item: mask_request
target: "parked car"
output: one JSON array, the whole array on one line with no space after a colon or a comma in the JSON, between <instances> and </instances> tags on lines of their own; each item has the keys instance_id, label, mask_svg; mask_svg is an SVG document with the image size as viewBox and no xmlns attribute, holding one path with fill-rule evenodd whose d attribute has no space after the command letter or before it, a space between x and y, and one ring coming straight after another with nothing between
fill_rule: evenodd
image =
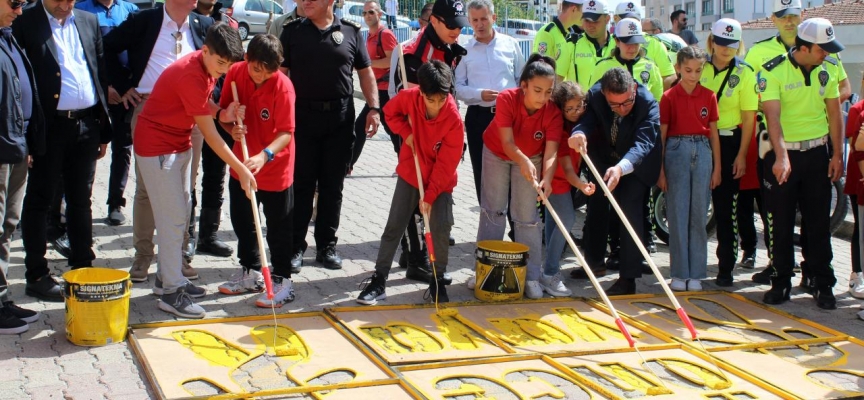
<instances>
[{"instance_id":1,"label":"parked car","mask_svg":"<svg viewBox=\"0 0 864 400\"><path fill-rule=\"evenodd\" d=\"M252 35L266 32L266 25L272 10L274 19L284 13L280 4L272 0L220 0L227 15L238 21L238 30L242 40L246 40Z\"/></svg>"},{"instance_id":2,"label":"parked car","mask_svg":"<svg viewBox=\"0 0 864 400\"><path fill-rule=\"evenodd\" d=\"M533 40L537 33L545 23L537 21L522 19L508 19L510 20L500 21L503 30L499 30L502 32L517 39L528 39Z\"/></svg>"}]
</instances>

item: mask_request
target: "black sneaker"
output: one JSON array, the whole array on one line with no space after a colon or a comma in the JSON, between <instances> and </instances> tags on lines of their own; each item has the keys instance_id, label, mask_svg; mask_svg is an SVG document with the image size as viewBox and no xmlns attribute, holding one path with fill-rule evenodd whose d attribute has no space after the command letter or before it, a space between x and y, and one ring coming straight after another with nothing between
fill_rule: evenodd
<instances>
[{"instance_id":1,"label":"black sneaker","mask_svg":"<svg viewBox=\"0 0 864 400\"><path fill-rule=\"evenodd\" d=\"M56 251L63 257L68 259L72 255L70 242L69 241L68 235L64 232L61 236L51 241L51 243L55 251Z\"/></svg>"},{"instance_id":2,"label":"black sneaker","mask_svg":"<svg viewBox=\"0 0 864 400\"><path fill-rule=\"evenodd\" d=\"M299 273L303 265L303 257L304 251L298 251L291 257L291 274L295 274Z\"/></svg>"},{"instance_id":3,"label":"black sneaker","mask_svg":"<svg viewBox=\"0 0 864 400\"><path fill-rule=\"evenodd\" d=\"M328 246L322 250L317 253L316 257L316 261L323 264L325 268L333 270L337 270L342 269L342 260L337 253L334 246Z\"/></svg>"},{"instance_id":4,"label":"black sneaker","mask_svg":"<svg viewBox=\"0 0 864 400\"><path fill-rule=\"evenodd\" d=\"M363 280L360 284L362 288L361 292L356 300L358 303L366 305L376 305L378 300L385 300L387 296L385 291L386 281L384 277L374 273L371 277Z\"/></svg>"},{"instance_id":5,"label":"black sneaker","mask_svg":"<svg viewBox=\"0 0 864 400\"><path fill-rule=\"evenodd\" d=\"M431 281L429 287L424 294L424 299L432 303L446 303L450 301L446 290L446 286L440 279L436 281L435 280Z\"/></svg>"},{"instance_id":6,"label":"black sneaker","mask_svg":"<svg viewBox=\"0 0 864 400\"><path fill-rule=\"evenodd\" d=\"M107 223L112 226L117 226L121 225L125 223L126 219L121 209L119 206L115 207L111 206L113 207L109 207L109 213L107 217Z\"/></svg>"},{"instance_id":7,"label":"black sneaker","mask_svg":"<svg viewBox=\"0 0 864 400\"><path fill-rule=\"evenodd\" d=\"M3 301L3 308L7 309L16 317L27 323L33 323L37 321L41 316L39 312L34 311L22 308L16 305L11 301Z\"/></svg>"},{"instance_id":8,"label":"black sneaker","mask_svg":"<svg viewBox=\"0 0 864 400\"><path fill-rule=\"evenodd\" d=\"M19 334L25 332L29 329L28 323L15 316L10 309L6 307L2 307L0 310L0 334L7 335Z\"/></svg>"},{"instance_id":9,"label":"black sneaker","mask_svg":"<svg viewBox=\"0 0 864 400\"><path fill-rule=\"evenodd\" d=\"M745 253L742 258L741 262L737 265L745 269L755 269L756 256L755 252L751 253Z\"/></svg>"},{"instance_id":10,"label":"black sneaker","mask_svg":"<svg viewBox=\"0 0 864 400\"><path fill-rule=\"evenodd\" d=\"M766 267L763 271L756 273L752 275L751 279L754 283L763 284L771 284L771 278L773 271L773 267Z\"/></svg>"}]
</instances>

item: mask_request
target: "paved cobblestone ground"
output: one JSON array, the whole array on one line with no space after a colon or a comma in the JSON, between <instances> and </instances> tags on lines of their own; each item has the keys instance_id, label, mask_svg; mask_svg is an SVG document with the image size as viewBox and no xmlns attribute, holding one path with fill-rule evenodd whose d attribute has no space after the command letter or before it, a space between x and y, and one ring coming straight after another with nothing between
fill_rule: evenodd
<instances>
[{"instance_id":1,"label":"paved cobblestone ground","mask_svg":"<svg viewBox=\"0 0 864 400\"><path fill-rule=\"evenodd\" d=\"M11 296L19 305L42 312L44 316L24 334L0 337L0 399L146 399L154 397L141 367L125 343L95 348L76 347L65 339L64 312L62 303L44 303L24 295L23 249L19 234L12 243ZM397 160L386 135L380 132L375 138L369 140L352 176L346 179L338 249L345 261L343 270L333 271L322 268L314 260L314 246L307 251L303 271L294 277L297 300L281 312L313 311L332 306L353 306L360 281L372 272L396 179L391 176ZM474 296L463 284L471 271L479 213L469 162L467 158L459 167L460 181L454 192L455 246L450 247L449 268L455 280L449 291L452 301L470 301ZM850 297L846 290L851 267L849 240L834 238L832 242L837 279L838 311L824 311L817 308L812 298L793 289L793 299L779 309L859 337L864 336L864 323L856 318L860 302ZM129 270L132 261L131 225L113 227L105 224L109 156L99 162L93 193L94 239L98 266ZM232 296L210 294L199 302L207 311L207 318L265 314L270 310L256 308L254 295ZM217 293L217 287L239 268L236 258L219 258L198 254L192 263L202 277L196 283L206 286L210 293ZM172 316L157 309L149 284L134 284L129 320L130 324L171 320ZM420 303L426 286L404 279L404 270L395 267L388 283L388 299L384 304ZM754 271L737 270L734 291L758 302L767 287L751 283L748 278ZM223 210L220 238L236 248L236 239L232 232L226 206ZM596 296L590 284L567 279L566 283L577 296ZM58 276L67 271L66 260L49 250L48 259L53 272ZM639 293L662 293L654 276L641 279L638 289ZM661 245L653 259L668 278L668 249ZM716 276L715 240L709 242L709 276ZM576 260L568 251L563 273L568 275ZM580 232L585 213L580 211L574 232ZM761 247L757 263L761 267L768 262ZM618 276L600 278L605 287ZM134 189L134 175L127 189L127 199ZM711 282L705 282L705 290L719 289ZM311 226L307 241L314 245ZM131 209L125 209L126 216L131 220Z\"/></svg>"}]
</instances>

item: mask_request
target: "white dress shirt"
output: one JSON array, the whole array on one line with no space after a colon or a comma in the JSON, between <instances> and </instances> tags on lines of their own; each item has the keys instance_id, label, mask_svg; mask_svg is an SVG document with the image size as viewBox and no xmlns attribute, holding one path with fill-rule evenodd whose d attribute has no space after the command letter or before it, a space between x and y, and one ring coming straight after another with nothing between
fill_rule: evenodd
<instances>
[{"instance_id":1,"label":"white dress shirt","mask_svg":"<svg viewBox=\"0 0 864 400\"><path fill-rule=\"evenodd\" d=\"M187 55L195 51L194 43L192 39L188 17L184 19L183 25L179 26L171 19L163 7L163 21L155 44L142 77L136 90L142 94L147 94L151 93L156 81L164 70L174 62ZM179 31L182 36L180 40L181 50L179 54L175 54L175 49L177 42L173 34Z\"/></svg>"},{"instance_id":2,"label":"white dress shirt","mask_svg":"<svg viewBox=\"0 0 864 400\"><path fill-rule=\"evenodd\" d=\"M486 107L495 106L495 101L486 102L482 101L481 94L482 90L491 90L500 91L517 86L525 61L517 40L500 32L495 32L493 37L489 44L482 43L473 38L467 43L467 54L458 65L455 72L456 98L468 105L478 105Z\"/></svg>"},{"instance_id":3,"label":"white dress shirt","mask_svg":"<svg viewBox=\"0 0 864 400\"><path fill-rule=\"evenodd\" d=\"M61 84L57 110L77 110L84 109L94 106L97 102L96 89L90 73L73 14L66 18L65 22L62 24L45 10L56 46L58 62L60 69Z\"/></svg>"},{"instance_id":4,"label":"white dress shirt","mask_svg":"<svg viewBox=\"0 0 864 400\"><path fill-rule=\"evenodd\" d=\"M396 16L398 13L398 0L386 0L385 4L387 11L386 9L386 14L389 15Z\"/></svg>"}]
</instances>

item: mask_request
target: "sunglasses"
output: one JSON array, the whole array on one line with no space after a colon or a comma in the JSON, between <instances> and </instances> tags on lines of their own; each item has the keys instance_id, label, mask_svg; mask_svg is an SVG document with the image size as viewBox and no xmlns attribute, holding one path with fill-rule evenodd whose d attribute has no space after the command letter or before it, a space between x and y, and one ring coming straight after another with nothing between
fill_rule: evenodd
<instances>
[{"instance_id":1,"label":"sunglasses","mask_svg":"<svg viewBox=\"0 0 864 400\"><path fill-rule=\"evenodd\" d=\"M10 0L10 5L13 10L18 9L22 7L28 3L25 1L20 1Z\"/></svg>"},{"instance_id":2,"label":"sunglasses","mask_svg":"<svg viewBox=\"0 0 864 400\"><path fill-rule=\"evenodd\" d=\"M361 14L361 15L365 16L366 15L373 15L377 14L377 11L375 10L370 10L366 11L362 11Z\"/></svg>"},{"instance_id":3,"label":"sunglasses","mask_svg":"<svg viewBox=\"0 0 864 400\"><path fill-rule=\"evenodd\" d=\"M461 27L457 25L453 25L449 24L442 18L438 16L433 16L440 22L449 30L456 30L461 29Z\"/></svg>"}]
</instances>

